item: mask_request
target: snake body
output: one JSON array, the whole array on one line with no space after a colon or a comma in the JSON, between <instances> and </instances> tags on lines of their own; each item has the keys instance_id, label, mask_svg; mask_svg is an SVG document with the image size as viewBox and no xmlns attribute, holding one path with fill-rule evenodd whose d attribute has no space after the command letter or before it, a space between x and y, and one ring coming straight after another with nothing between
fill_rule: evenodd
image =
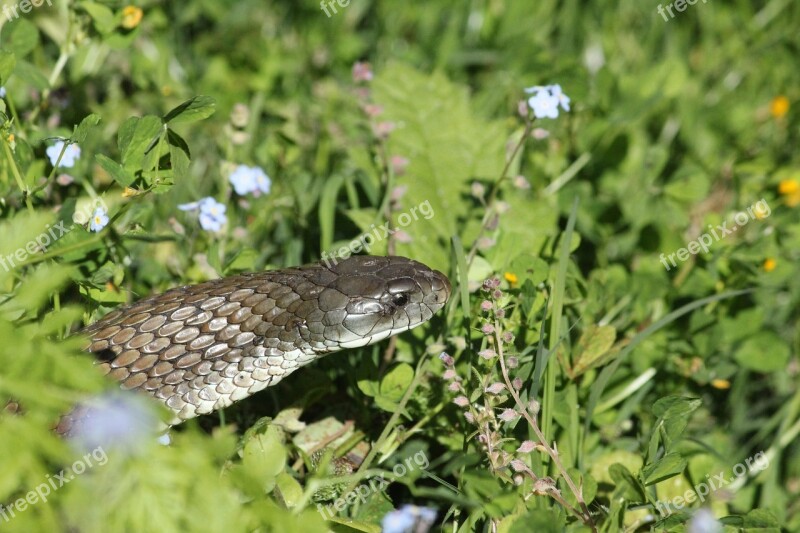
<instances>
[{"instance_id":1,"label":"snake body","mask_svg":"<svg viewBox=\"0 0 800 533\"><path fill-rule=\"evenodd\" d=\"M275 384L294 371L320 357L347 348L365 346L420 325L430 319L447 302L452 288L446 276L416 261L401 257L354 256L331 264L318 263L273 271L243 274L172 289L111 312L81 332L91 340L86 350L97 354L97 363L104 373L120 382L123 389L143 391L160 400L175 416L173 423L213 412ZM67 416L59 423L58 433L69 434L74 417Z\"/></svg>"}]
</instances>

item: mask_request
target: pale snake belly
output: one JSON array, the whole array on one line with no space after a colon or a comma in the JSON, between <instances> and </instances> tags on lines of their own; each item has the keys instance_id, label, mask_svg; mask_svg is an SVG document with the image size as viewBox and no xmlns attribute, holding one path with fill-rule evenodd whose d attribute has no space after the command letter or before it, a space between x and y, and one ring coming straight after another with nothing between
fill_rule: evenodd
<instances>
[{"instance_id":1,"label":"pale snake belly","mask_svg":"<svg viewBox=\"0 0 800 533\"><path fill-rule=\"evenodd\" d=\"M120 382L123 389L142 391L158 399L175 415L172 424L221 409L275 384L300 367L335 351L368 345L423 324L445 305L452 290L447 276L416 261L401 257L354 256L329 265L319 263L273 271L242 274L169 290L115 310L82 331L92 341L86 349L98 355L97 363L104 373ZM56 431L67 436L74 431L79 409L62 418Z\"/></svg>"}]
</instances>

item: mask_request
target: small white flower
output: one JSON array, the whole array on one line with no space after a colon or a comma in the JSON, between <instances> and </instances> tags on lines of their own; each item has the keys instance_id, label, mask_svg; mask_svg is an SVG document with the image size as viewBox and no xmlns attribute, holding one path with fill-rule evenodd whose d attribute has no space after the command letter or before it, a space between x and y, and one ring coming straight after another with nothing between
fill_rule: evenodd
<instances>
[{"instance_id":1,"label":"small white flower","mask_svg":"<svg viewBox=\"0 0 800 533\"><path fill-rule=\"evenodd\" d=\"M67 146L58 166L68 168L73 167L76 160L80 157L81 151L80 147L77 144L73 143ZM49 158L52 165L55 166L58 161L59 156L64 148L64 141L58 141L54 144L46 149L46 153Z\"/></svg>"},{"instance_id":2,"label":"small white flower","mask_svg":"<svg viewBox=\"0 0 800 533\"><path fill-rule=\"evenodd\" d=\"M90 230L96 232L100 231L108 224L109 220L106 210L102 207L97 207L93 213L91 218L90 225Z\"/></svg>"}]
</instances>

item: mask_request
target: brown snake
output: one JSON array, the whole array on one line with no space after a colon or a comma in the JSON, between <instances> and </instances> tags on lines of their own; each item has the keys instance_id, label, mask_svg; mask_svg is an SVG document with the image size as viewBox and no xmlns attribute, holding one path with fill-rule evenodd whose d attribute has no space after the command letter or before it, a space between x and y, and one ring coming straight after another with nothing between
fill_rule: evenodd
<instances>
[{"instance_id":1,"label":"brown snake","mask_svg":"<svg viewBox=\"0 0 800 533\"><path fill-rule=\"evenodd\" d=\"M279 382L290 373L324 355L344 349L368 345L424 323L447 302L452 286L445 275L415 261L401 257L352 256L329 267L321 263L286 269L238 275L169 290L115 310L81 332L92 340L87 350L96 353L99 367L109 376L121 382L122 388L143 391L160 400L175 415L172 424L220 409ZM56 431L70 435L79 416L75 412L62 418Z\"/></svg>"}]
</instances>

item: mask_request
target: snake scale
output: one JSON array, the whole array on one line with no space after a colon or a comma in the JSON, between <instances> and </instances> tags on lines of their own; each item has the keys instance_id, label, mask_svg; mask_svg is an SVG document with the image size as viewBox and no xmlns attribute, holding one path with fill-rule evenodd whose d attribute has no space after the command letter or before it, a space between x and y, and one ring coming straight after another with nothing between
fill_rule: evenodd
<instances>
[{"instance_id":1,"label":"snake scale","mask_svg":"<svg viewBox=\"0 0 800 533\"><path fill-rule=\"evenodd\" d=\"M174 415L173 424L223 408L277 383L297 369L329 353L370 344L415 327L429 320L448 300L452 286L445 275L414 260L401 257L351 256L332 265L320 263L266 272L248 273L175 288L114 310L81 332L91 340L86 349L97 354L97 363L104 373L120 382L123 389L142 391L161 401ZM67 436L75 431L79 417L75 412L62 418L56 431Z\"/></svg>"}]
</instances>

